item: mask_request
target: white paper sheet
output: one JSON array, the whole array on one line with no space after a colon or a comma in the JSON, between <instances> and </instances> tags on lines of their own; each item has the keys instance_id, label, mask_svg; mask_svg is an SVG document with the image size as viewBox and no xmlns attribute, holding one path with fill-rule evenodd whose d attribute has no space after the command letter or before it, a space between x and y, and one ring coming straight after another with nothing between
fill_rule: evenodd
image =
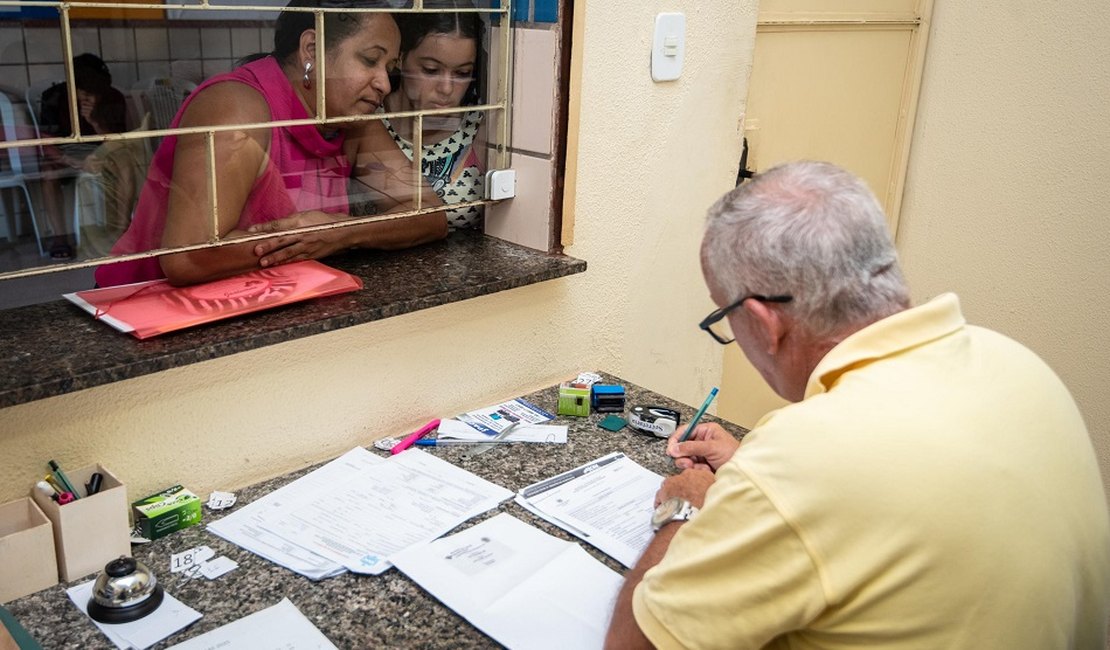
<instances>
[{"instance_id":1,"label":"white paper sheet","mask_svg":"<svg viewBox=\"0 0 1110 650\"><path fill-rule=\"evenodd\" d=\"M359 573L379 574L391 567L388 557L411 544L434 539L470 518L494 508L512 496L511 492L441 459L416 449L409 449L385 462L342 482L334 482L327 491L300 502L261 523L267 530Z\"/></svg>"},{"instance_id":2,"label":"white paper sheet","mask_svg":"<svg viewBox=\"0 0 1110 650\"><path fill-rule=\"evenodd\" d=\"M287 597L279 603L174 646L170 650L334 650L337 649L300 611Z\"/></svg>"},{"instance_id":3,"label":"white paper sheet","mask_svg":"<svg viewBox=\"0 0 1110 650\"><path fill-rule=\"evenodd\" d=\"M125 650L131 649L144 650L200 619L202 614L182 603L168 593L164 592L163 601L155 611L133 622L114 624L101 623L89 618L108 638L118 648ZM67 595L77 608L87 616L87 605L93 593L94 580L71 587L66 590Z\"/></svg>"},{"instance_id":4,"label":"white paper sheet","mask_svg":"<svg viewBox=\"0 0 1110 650\"><path fill-rule=\"evenodd\" d=\"M629 568L634 565L654 535L650 522L654 507L654 499L663 477L639 465L621 453L615 452L592 462L522 489L514 500L530 511L581 538Z\"/></svg>"},{"instance_id":5,"label":"white paper sheet","mask_svg":"<svg viewBox=\"0 0 1110 650\"><path fill-rule=\"evenodd\" d=\"M558 443L566 444L567 440L568 427L564 425L521 424L515 428L503 439L507 442ZM441 439L452 439L478 441L489 440L496 434L484 433L461 421L448 419L442 421L438 429L437 437Z\"/></svg>"},{"instance_id":6,"label":"white paper sheet","mask_svg":"<svg viewBox=\"0 0 1110 650\"><path fill-rule=\"evenodd\" d=\"M497 434L514 422L519 422L520 427L535 424L554 419L554 415L521 398L517 398L500 404L475 410L458 416L457 420L462 421L480 432L489 435Z\"/></svg>"},{"instance_id":7,"label":"white paper sheet","mask_svg":"<svg viewBox=\"0 0 1110 650\"><path fill-rule=\"evenodd\" d=\"M312 580L319 580L343 573L346 569L340 564L299 546L267 530L263 524L269 518L277 516L291 503L296 503L328 490L334 484L342 482L386 461L377 455L361 447L356 447L333 461L218 520L207 525L209 531L229 541Z\"/></svg>"},{"instance_id":8,"label":"white paper sheet","mask_svg":"<svg viewBox=\"0 0 1110 650\"><path fill-rule=\"evenodd\" d=\"M411 546L391 558L398 568L418 584L495 640L511 649L601 648L612 609L622 581L620 576L593 558L576 544L557 539L506 514L500 514L457 534L430 542Z\"/></svg>"}]
</instances>

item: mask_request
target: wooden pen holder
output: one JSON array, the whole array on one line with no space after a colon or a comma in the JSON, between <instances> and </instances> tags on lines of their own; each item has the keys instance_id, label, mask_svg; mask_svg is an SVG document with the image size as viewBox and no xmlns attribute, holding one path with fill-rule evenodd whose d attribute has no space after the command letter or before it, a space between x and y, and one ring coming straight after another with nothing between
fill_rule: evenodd
<instances>
[{"instance_id":1,"label":"wooden pen holder","mask_svg":"<svg viewBox=\"0 0 1110 650\"><path fill-rule=\"evenodd\" d=\"M66 474L80 498L65 505L60 505L38 490L32 490L32 497L52 523L58 573L62 581L67 582L102 569L107 562L122 555L130 555L130 539L128 519L129 508L125 486L110 472L100 465L93 465ZM100 491L91 496L86 496L84 486L97 471L103 476Z\"/></svg>"}]
</instances>

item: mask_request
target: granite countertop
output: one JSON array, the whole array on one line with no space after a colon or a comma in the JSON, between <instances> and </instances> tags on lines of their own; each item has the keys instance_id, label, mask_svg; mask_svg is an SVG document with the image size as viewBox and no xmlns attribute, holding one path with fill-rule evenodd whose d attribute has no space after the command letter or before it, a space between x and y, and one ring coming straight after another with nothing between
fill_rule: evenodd
<instances>
[{"instance_id":1,"label":"granite countertop","mask_svg":"<svg viewBox=\"0 0 1110 650\"><path fill-rule=\"evenodd\" d=\"M380 576L345 574L315 583L207 532L201 524L134 549L135 557L152 568L168 593L204 614L200 620L154 647L163 649L273 605L287 596L338 648L398 647L445 648L488 648L500 646L393 568ZM430 447L425 450L515 492L529 484L567 470L614 451L621 451L646 468L666 476L674 470L664 451L665 440L629 430L612 433L596 426L604 414L592 414L588 418L558 417L554 423L569 425L567 445L504 444L478 457L466 457L466 447ZM65 585L57 585L5 605L44 648L112 648L109 640L65 597L64 588L91 579L92 575ZM240 567L214 581L184 578L168 571L171 554L204 544L236 561ZM574 541L611 568L623 574L624 568L606 555L509 501L491 512L462 524L461 529L503 511L562 539ZM679 409L685 422L695 409L606 374L604 380L626 386L628 408L637 404L658 404ZM311 468L239 490L236 509L307 473ZM557 387L550 387L523 397L554 414L556 409ZM745 429L722 422L734 435L743 436ZM227 514L204 511L205 522ZM706 421L722 421L707 414Z\"/></svg>"},{"instance_id":2,"label":"granite countertop","mask_svg":"<svg viewBox=\"0 0 1110 650\"><path fill-rule=\"evenodd\" d=\"M141 341L95 320L66 299L0 311L0 357L4 371L0 375L0 408L54 396L321 333L577 273L585 271L586 262L561 255L543 253L475 232L458 232L439 242L401 251L356 251L324 260L328 264L362 278L365 287L360 291L312 300L168 334Z\"/></svg>"}]
</instances>

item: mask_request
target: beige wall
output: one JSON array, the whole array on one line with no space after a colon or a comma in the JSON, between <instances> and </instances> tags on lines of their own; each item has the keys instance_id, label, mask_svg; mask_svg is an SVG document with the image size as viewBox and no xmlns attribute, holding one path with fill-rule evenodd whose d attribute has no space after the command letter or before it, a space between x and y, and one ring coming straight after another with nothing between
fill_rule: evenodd
<instances>
[{"instance_id":1,"label":"beige wall","mask_svg":"<svg viewBox=\"0 0 1110 650\"><path fill-rule=\"evenodd\" d=\"M1110 494L1110 401L1106 394L1110 370L1110 344L1105 336L1110 315L1110 214L1110 4L1103 2L1041 2L1023 0L999 3L938 2L935 7L898 238L905 268L917 302L947 290L959 292L968 321L1002 331L1037 351L1070 386L1087 421ZM1015 431L1014 444L1020 444L1020 432Z\"/></svg>"},{"instance_id":2,"label":"beige wall","mask_svg":"<svg viewBox=\"0 0 1110 650\"><path fill-rule=\"evenodd\" d=\"M20 496L45 472L44 460L54 458L70 468L100 461L126 481L134 498L180 481L202 495L215 488L235 488L339 454L354 445L409 431L433 416L448 416L557 382L586 369L605 369L695 405L720 376L720 352L694 325L712 307L701 285L696 255L705 208L733 183L739 151L739 128L754 37L754 1L703 0L686 9L688 45L685 75L676 82L652 84L647 61L655 13L675 9L674 2L635 0L578 1L575 8L586 25L578 54L583 56L577 173L575 244L567 252L590 263L585 274L296 341L107 386L0 410L0 502Z\"/></svg>"}]
</instances>

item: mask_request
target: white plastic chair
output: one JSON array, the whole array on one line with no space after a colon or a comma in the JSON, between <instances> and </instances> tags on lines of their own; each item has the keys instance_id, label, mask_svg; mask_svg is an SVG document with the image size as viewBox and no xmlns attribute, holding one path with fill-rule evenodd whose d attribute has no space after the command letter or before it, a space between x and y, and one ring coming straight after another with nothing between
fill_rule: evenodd
<instances>
[{"instance_id":1,"label":"white plastic chair","mask_svg":"<svg viewBox=\"0 0 1110 650\"><path fill-rule=\"evenodd\" d=\"M34 130L36 137L41 137L41 117L42 95L46 90L58 84L65 83L64 80L48 80L37 82L32 84L26 89L24 97Z\"/></svg>"},{"instance_id":2,"label":"white plastic chair","mask_svg":"<svg viewBox=\"0 0 1110 650\"><path fill-rule=\"evenodd\" d=\"M78 170L60 169L49 172L59 181L71 178L76 178L71 187L62 187L61 206L72 205L73 234L76 246L80 248L82 226L87 223L102 225L105 219L103 191L97 175ZM28 87L25 93L25 99L34 129L36 137L42 138L42 96L45 91L56 85L66 83L62 79L35 83ZM144 130L148 122L144 120L143 126ZM40 147L40 160L43 152ZM71 202L66 200L71 196Z\"/></svg>"},{"instance_id":3,"label":"white plastic chair","mask_svg":"<svg viewBox=\"0 0 1110 650\"><path fill-rule=\"evenodd\" d=\"M105 181L100 172L95 173L82 171L77 177L73 192L74 202L74 229L77 248L81 247L81 232L84 227L90 225L102 227L106 225L106 210ZM153 154L149 138L138 141L129 141L125 144L117 143L109 146L136 147L142 152L138 157L143 168L137 176L145 179L148 164ZM150 130L151 114L147 112L133 130L140 132ZM107 186L109 192L113 191L112 186Z\"/></svg>"},{"instance_id":4,"label":"white plastic chair","mask_svg":"<svg viewBox=\"0 0 1110 650\"><path fill-rule=\"evenodd\" d=\"M8 148L3 150L6 154L3 158L7 160L6 166L0 158L0 189L20 189L27 204L40 255L45 255L42 239L28 185L28 180L35 180L38 174L30 174L25 171L20 148ZM17 129L16 114L10 99L6 94L0 92L0 122L5 142L20 139ZM0 212L3 218L4 229L8 230L9 219L4 202L0 199Z\"/></svg>"},{"instance_id":5,"label":"white plastic chair","mask_svg":"<svg viewBox=\"0 0 1110 650\"><path fill-rule=\"evenodd\" d=\"M94 220L103 221L103 209L97 215L95 206L103 204L102 194L93 177L84 172L66 169L59 169L49 172L56 180L76 179L72 186L58 186L62 193L61 202L63 208L69 203L72 207L73 224L75 243L79 248L81 235L81 224L89 218L83 212L92 211ZM25 99L37 139L43 137L42 106L42 96L44 92L55 85L64 84L65 80L47 80L32 84L25 90ZM39 150L40 160L44 157L40 146ZM71 194L73 201L67 201ZM42 247L40 238L40 252Z\"/></svg>"},{"instance_id":6,"label":"white plastic chair","mask_svg":"<svg viewBox=\"0 0 1110 650\"><path fill-rule=\"evenodd\" d=\"M190 81L169 77L161 77L141 80L132 85L132 89L139 92L143 105L143 111L151 114L151 128L157 130L168 128L185 98L196 89L196 84Z\"/></svg>"}]
</instances>

